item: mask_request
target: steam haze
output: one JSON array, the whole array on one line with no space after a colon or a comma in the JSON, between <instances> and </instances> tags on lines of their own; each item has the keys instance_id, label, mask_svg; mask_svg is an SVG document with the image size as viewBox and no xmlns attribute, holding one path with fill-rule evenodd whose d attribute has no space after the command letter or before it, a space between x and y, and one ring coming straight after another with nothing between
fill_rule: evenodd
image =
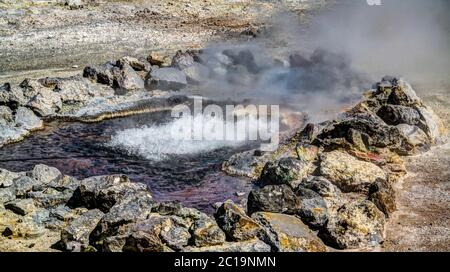
<instances>
[{"instance_id":1,"label":"steam haze","mask_svg":"<svg viewBox=\"0 0 450 272\"><path fill-rule=\"evenodd\" d=\"M342 0L321 9L301 20L298 15L283 12L274 14L266 29L258 37L246 42L213 44L203 52L199 59L210 70L199 86L200 94L215 98L229 99L237 101L246 99L253 103L289 105L297 110L308 113L316 122L330 117L323 108L335 113L359 99L362 92L370 88L372 84L386 75L401 76L412 82L428 83L445 81L449 78L450 64L449 16L450 4L444 0L383 0L381 6L369 6L365 0Z\"/></svg>"}]
</instances>

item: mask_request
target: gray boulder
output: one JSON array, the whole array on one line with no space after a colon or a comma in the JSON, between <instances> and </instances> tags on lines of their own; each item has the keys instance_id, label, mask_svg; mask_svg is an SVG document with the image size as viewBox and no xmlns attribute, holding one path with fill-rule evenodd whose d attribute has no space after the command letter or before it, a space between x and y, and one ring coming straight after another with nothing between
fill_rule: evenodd
<instances>
[{"instance_id":1,"label":"gray boulder","mask_svg":"<svg viewBox=\"0 0 450 272\"><path fill-rule=\"evenodd\" d=\"M131 183L129 179L124 175L112 175L110 176L101 176L93 177L82 180L79 186L74 193L68 204L71 208L78 207L85 207L89 209L97 208L106 213L112 207L122 199L129 195L135 194L140 191L148 192L145 184L135 183Z\"/></svg>"},{"instance_id":2,"label":"gray boulder","mask_svg":"<svg viewBox=\"0 0 450 272\"><path fill-rule=\"evenodd\" d=\"M299 185L302 179L307 177L307 175L311 172L312 168L312 162L307 162L301 161L290 157L286 157L273 162L269 162L265 165L263 169L260 177L257 183L262 187L266 185L278 185L285 184L295 188Z\"/></svg>"},{"instance_id":3,"label":"gray boulder","mask_svg":"<svg viewBox=\"0 0 450 272\"><path fill-rule=\"evenodd\" d=\"M16 199L15 189L13 187L10 187L6 188L0 188L0 204L2 204L13 200Z\"/></svg>"},{"instance_id":4,"label":"gray boulder","mask_svg":"<svg viewBox=\"0 0 450 272\"><path fill-rule=\"evenodd\" d=\"M302 181L301 186L305 188L309 189L317 193L321 196L324 197L328 197L332 198L337 196L341 193L338 187L336 186L326 178L318 176L311 176L306 179Z\"/></svg>"},{"instance_id":5,"label":"gray boulder","mask_svg":"<svg viewBox=\"0 0 450 272\"><path fill-rule=\"evenodd\" d=\"M178 90L186 86L187 82L186 75L181 71L175 68L170 67L166 68L162 68L151 71L148 76L146 83L148 86L154 89L169 90Z\"/></svg>"},{"instance_id":6,"label":"gray boulder","mask_svg":"<svg viewBox=\"0 0 450 272\"><path fill-rule=\"evenodd\" d=\"M317 193L309 189L304 188L301 186L299 186L295 193L299 196L300 202L300 208L297 212L301 219L305 223L313 229L319 229L326 225L329 217L328 209L325 200Z\"/></svg>"},{"instance_id":7,"label":"gray boulder","mask_svg":"<svg viewBox=\"0 0 450 272\"><path fill-rule=\"evenodd\" d=\"M62 174L61 173L57 168L48 166L43 164L36 164L31 172L31 177L41 183L46 184L57 181L62 178Z\"/></svg>"},{"instance_id":8,"label":"gray boulder","mask_svg":"<svg viewBox=\"0 0 450 272\"><path fill-rule=\"evenodd\" d=\"M0 168L0 188L9 187L12 185L13 185L13 180L19 177L20 175L16 173L3 169Z\"/></svg>"},{"instance_id":9,"label":"gray boulder","mask_svg":"<svg viewBox=\"0 0 450 272\"><path fill-rule=\"evenodd\" d=\"M21 127L22 127L27 130L32 130L43 127L43 122L40 118L35 115L33 111L27 108L23 107L18 107L15 114L14 119L15 123Z\"/></svg>"},{"instance_id":10,"label":"gray boulder","mask_svg":"<svg viewBox=\"0 0 450 272\"><path fill-rule=\"evenodd\" d=\"M123 63L121 68L120 71L116 71L114 84L113 86L122 90L129 91L144 89L145 85L143 80L128 63Z\"/></svg>"},{"instance_id":11,"label":"gray boulder","mask_svg":"<svg viewBox=\"0 0 450 272\"><path fill-rule=\"evenodd\" d=\"M82 215L71 222L61 233L61 241L64 246L66 250L74 250L70 246L70 242L77 242L84 245L89 245L89 237L92 231L94 230L98 223L104 215L101 211L97 209L93 209L88 211Z\"/></svg>"},{"instance_id":12,"label":"gray boulder","mask_svg":"<svg viewBox=\"0 0 450 272\"><path fill-rule=\"evenodd\" d=\"M247 205L249 215L259 211L278 213L292 214L296 214L300 206L300 202L298 198L293 191L288 185L268 185L264 187L259 189L253 190L249 193Z\"/></svg>"},{"instance_id":13,"label":"gray boulder","mask_svg":"<svg viewBox=\"0 0 450 272\"><path fill-rule=\"evenodd\" d=\"M172 59L171 67L178 68L176 69L182 70L191 66L194 65L197 53L193 51L189 50L185 52L183 52L180 50L176 52L176 53Z\"/></svg>"}]
</instances>

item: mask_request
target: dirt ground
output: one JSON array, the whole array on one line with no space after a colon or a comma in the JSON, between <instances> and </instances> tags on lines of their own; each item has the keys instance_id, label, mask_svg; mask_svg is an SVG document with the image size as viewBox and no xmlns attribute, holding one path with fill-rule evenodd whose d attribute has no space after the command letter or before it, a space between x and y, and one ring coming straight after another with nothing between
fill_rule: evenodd
<instances>
[{"instance_id":1,"label":"dirt ground","mask_svg":"<svg viewBox=\"0 0 450 272\"><path fill-rule=\"evenodd\" d=\"M407 158L406 163L408 174L404 181L397 185L397 191L398 211L393 214L386 227L386 241L382 249L389 251L450 251L450 143L434 147L430 152L420 155ZM423 86L418 86L417 91L427 104L431 106L444 122L446 127L450 129L450 86L434 89L427 89Z\"/></svg>"}]
</instances>

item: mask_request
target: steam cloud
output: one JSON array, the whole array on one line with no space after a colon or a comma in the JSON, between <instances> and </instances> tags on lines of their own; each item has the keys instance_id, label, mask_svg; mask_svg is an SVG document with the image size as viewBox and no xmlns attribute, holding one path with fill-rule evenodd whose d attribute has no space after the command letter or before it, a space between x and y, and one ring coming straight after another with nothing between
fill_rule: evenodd
<instances>
[{"instance_id":1,"label":"steam cloud","mask_svg":"<svg viewBox=\"0 0 450 272\"><path fill-rule=\"evenodd\" d=\"M254 103L281 104L309 114L313 121L319 121L330 117L328 113L334 114L360 98L361 92L371 87L373 83L385 75L403 76L414 83L418 82L427 84L448 79L450 64L449 52L450 46L450 20L448 16L450 9L450 4L444 0L383 0L381 6L369 6L365 0L342 0L311 16L307 22L300 21L298 16L289 13L275 14L266 31L251 41L239 44L228 44L212 45L200 54L200 60L209 70L199 88L200 94L215 98L228 98L232 100L247 100Z\"/></svg>"}]
</instances>

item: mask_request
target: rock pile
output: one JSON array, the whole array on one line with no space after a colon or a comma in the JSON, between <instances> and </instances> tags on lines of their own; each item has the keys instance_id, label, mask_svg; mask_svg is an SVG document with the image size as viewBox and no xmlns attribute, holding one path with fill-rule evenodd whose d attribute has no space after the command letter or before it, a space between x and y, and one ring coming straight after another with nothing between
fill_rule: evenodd
<instances>
[{"instance_id":1,"label":"rock pile","mask_svg":"<svg viewBox=\"0 0 450 272\"><path fill-rule=\"evenodd\" d=\"M428 150L431 146L440 142L443 126L431 109L424 105L410 85L402 79L385 77L368 92L360 103L334 120L315 125L310 124L286 143L276 152L257 157L255 150L236 155L223 165L225 170L231 167L233 175L241 173L254 177L259 188L250 192L247 205L249 215L264 212L280 213L297 217L311 229L316 231L326 245L339 249L349 249L377 246L383 242L384 225L387 217L396 210L395 192L392 185L406 173L401 156L410 155Z\"/></svg>"}]
</instances>

